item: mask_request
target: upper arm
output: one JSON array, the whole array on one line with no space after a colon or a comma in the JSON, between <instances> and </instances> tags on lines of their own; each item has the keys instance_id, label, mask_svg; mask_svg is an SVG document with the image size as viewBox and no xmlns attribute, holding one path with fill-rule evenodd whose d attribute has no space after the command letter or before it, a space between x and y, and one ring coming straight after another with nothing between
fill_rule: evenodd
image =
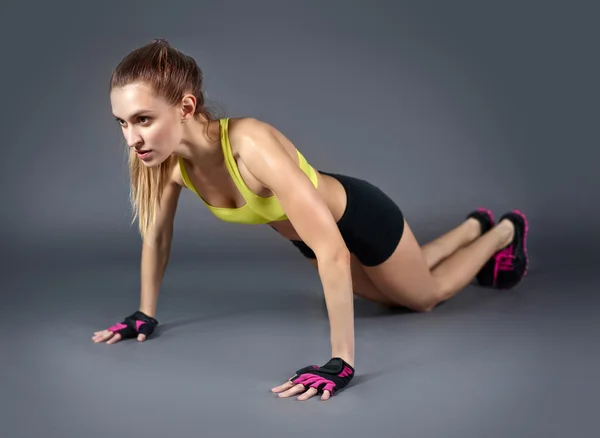
<instances>
[{"instance_id":1,"label":"upper arm","mask_svg":"<svg viewBox=\"0 0 600 438\"><path fill-rule=\"evenodd\" d=\"M156 238L171 237L173 230L175 216L182 187L177 182L174 171L172 178L169 179L162 191L160 206L157 207L155 224L149 237Z\"/></svg>"},{"instance_id":2,"label":"upper arm","mask_svg":"<svg viewBox=\"0 0 600 438\"><path fill-rule=\"evenodd\" d=\"M345 253L347 249L333 217L325 201L310 180L298 165L284 149L267 124L256 120L246 122L249 126L240 130L235 139L240 142L238 150L240 158L253 176L274 193L295 230L304 242L314 251L318 259L322 256L335 256L341 253Z\"/></svg>"}]
</instances>

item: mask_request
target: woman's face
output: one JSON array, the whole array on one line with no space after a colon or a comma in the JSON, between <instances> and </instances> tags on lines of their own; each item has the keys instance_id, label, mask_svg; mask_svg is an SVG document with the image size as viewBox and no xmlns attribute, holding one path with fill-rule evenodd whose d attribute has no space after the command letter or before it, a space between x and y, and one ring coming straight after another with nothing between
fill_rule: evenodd
<instances>
[{"instance_id":1,"label":"woman's face","mask_svg":"<svg viewBox=\"0 0 600 438\"><path fill-rule=\"evenodd\" d=\"M114 116L121 126L125 138L129 147L133 148L142 162L148 167L153 167L159 165L171 155L179 144L182 137L181 116L176 107L170 106L162 99L153 94L151 88L144 84L136 83L112 90L110 94L111 105Z\"/></svg>"}]
</instances>

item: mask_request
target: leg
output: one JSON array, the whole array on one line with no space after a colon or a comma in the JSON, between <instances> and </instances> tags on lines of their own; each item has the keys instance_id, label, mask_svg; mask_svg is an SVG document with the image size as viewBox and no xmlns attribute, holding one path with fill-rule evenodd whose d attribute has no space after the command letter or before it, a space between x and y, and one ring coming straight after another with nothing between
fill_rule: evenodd
<instances>
[{"instance_id":1,"label":"leg","mask_svg":"<svg viewBox=\"0 0 600 438\"><path fill-rule=\"evenodd\" d=\"M433 276L441 282L442 286L442 301L448 299L471 282L477 273L486 262L498 251L505 247L512 241L515 231L513 223L508 220L502 220L499 224L467 246L460 249L438 265L432 272Z\"/></svg>"},{"instance_id":2,"label":"leg","mask_svg":"<svg viewBox=\"0 0 600 438\"><path fill-rule=\"evenodd\" d=\"M505 246L511 241L514 228L510 221L505 220L467 246L460 249L450 256L431 272L424 254L409 226L405 223L404 233L400 242L391 257L381 264L363 268L376 287L383 293L398 304L419 311L428 311L434 308L437 304L450 298L467 285L493 254Z\"/></svg>"},{"instance_id":3,"label":"leg","mask_svg":"<svg viewBox=\"0 0 600 438\"><path fill-rule=\"evenodd\" d=\"M470 243L479 237L482 231L480 222L473 218L468 218L463 223L439 237L421 247L427 266L432 269L436 266L443 260L460 248Z\"/></svg>"}]
</instances>

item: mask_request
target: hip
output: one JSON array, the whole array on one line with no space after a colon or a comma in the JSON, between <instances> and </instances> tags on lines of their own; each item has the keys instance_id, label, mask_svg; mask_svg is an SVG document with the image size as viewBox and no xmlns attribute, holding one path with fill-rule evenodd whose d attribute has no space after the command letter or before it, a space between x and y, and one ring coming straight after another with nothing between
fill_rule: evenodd
<instances>
[{"instance_id":1,"label":"hip","mask_svg":"<svg viewBox=\"0 0 600 438\"><path fill-rule=\"evenodd\" d=\"M320 171L322 175L336 180L342 188L345 195L342 202L335 202L332 211L340 232L350 252L356 255L364 266L375 266L386 260L393 252L401 239L404 229L404 216L399 206L383 191L378 187L363 179L346 175ZM314 253L298 238L288 238L306 257L315 258Z\"/></svg>"}]
</instances>

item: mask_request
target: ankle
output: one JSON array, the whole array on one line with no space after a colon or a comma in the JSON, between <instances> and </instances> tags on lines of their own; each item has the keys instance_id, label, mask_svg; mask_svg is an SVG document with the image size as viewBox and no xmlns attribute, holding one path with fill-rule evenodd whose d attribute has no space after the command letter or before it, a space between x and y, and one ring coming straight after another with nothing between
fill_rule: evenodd
<instances>
[{"instance_id":1,"label":"ankle","mask_svg":"<svg viewBox=\"0 0 600 438\"><path fill-rule=\"evenodd\" d=\"M515 231L514 224L509 219L504 219L498 223L496 227L500 233L499 251L505 248L513 241Z\"/></svg>"},{"instance_id":2,"label":"ankle","mask_svg":"<svg viewBox=\"0 0 600 438\"><path fill-rule=\"evenodd\" d=\"M475 240L476 239L481 236L482 232L482 226L479 220L472 218L467 218L464 224L465 226L468 230L469 241Z\"/></svg>"}]
</instances>

